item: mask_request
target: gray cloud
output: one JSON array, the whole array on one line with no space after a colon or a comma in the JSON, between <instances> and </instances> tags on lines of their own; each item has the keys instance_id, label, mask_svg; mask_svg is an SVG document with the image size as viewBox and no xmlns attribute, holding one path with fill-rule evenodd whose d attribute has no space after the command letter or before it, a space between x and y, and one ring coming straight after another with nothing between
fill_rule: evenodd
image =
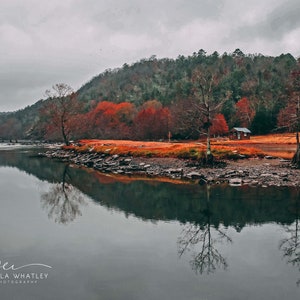
<instances>
[{"instance_id":1,"label":"gray cloud","mask_svg":"<svg viewBox=\"0 0 300 300\"><path fill-rule=\"evenodd\" d=\"M275 38L281 37L288 33L292 30L296 29L300 27L300 20L299 16L300 8L300 2L298 0L294 1L287 2L277 8L272 12L268 18L265 23L265 28L268 28L268 24L270 24L270 31L267 31L266 38L269 33Z\"/></svg>"},{"instance_id":2,"label":"gray cloud","mask_svg":"<svg viewBox=\"0 0 300 300\"><path fill-rule=\"evenodd\" d=\"M253 24L248 24L241 26L235 30L233 32L230 38L234 39L245 40L249 41L255 39L265 40L269 43L283 41L285 37L293 32L300 29L300 20L299 16L300 6L300 2L297 0L290 0L286 1L278 2L276 7L272 6L272 10L267 12Z\"/></svg>"},{"instance_id":3,"label":"gray cloud","mask_svg":"<svg viewBox=\"0 0 300 300\"><path fill-rule=\"evenodd\" d=\"M151 0L110 0L50 0L0 0L0 111L19 109L36 101L44 96L44 90L59 82L65 82L77 89L92 77L108 68L114 68L154 55L161 57L176 57L181 54L188 55L202 48L210 53L216 50L220 53L231 52L240 47L245 53L261 53L271 55L277 55L283 52L289 52L296 56L299 55L299 21L296 14L300 7L297 0L278 0L275 9L273 0L254 0L246 2L235 0Z\"/></svg>"}]
</instances>

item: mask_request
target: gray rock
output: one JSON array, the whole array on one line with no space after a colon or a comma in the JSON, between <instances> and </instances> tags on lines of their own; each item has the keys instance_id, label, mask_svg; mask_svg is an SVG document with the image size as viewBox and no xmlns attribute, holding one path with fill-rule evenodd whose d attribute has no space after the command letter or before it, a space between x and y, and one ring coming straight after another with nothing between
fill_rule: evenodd
<instances>
[{"instance_id":1,"label":"gray rock","mask_svg":"<svg viewBox=\"0 0 300 300\"><path fill-rule=\"evenodd\" d=\"M242 185L242 181L243 182L241 178L232 178L229 180L229 184L234 186L238 186Z\"/></svg>"},{"instance_id":2,"label":"gray rock","mask_svg":"<svg viewBox=\"0 0 300 300\"><path fill-rule=\"evenodd\" d=\"M187 178L196 179L204 179L206 180L205 176L197 172L191 172L187 174L186 175Z\"/></svg>"},{"instance_id":3,"label":"gray rock","mask_svg":"<svg viewBox=\"0 0 300 300\"><path fill-rule=\"evenodd\" d=\"M259 175L262 177L272 177L273 175L269 173L263 173Z\"/></svg>"},{"instance_id":4,"label":"gray rock","mask_svg":"<svg viewBox=\"0 0 300 300\"><path fill-rule=\"evenodd\" d=\"M126 159L120 160L119 164L125 166L130 164L132 160L133 159L127 158Z\"/></svg>"},{"instance_id":5,"label":"gray rock","mask_svg":"<svg viewBox=\"0 0 300 300\"><path fill-rule=\"evenodd\" d=\"M182 173L183 171L184 170L180 168L176 169L175 169L171 168L173 169L168 169L165 171L171 174Z\"/></svg>"}]
</instances>

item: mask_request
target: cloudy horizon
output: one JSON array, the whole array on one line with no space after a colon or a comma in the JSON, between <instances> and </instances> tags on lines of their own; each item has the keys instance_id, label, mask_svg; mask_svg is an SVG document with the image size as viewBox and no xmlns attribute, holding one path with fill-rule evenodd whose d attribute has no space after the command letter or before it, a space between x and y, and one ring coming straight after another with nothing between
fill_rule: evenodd
<instances>
[{"instance_id":1,"label":"cloudy horizon","mask_svg":"<svg viewBox=\"0 0 300 300\"><path fill-rule=\"evenodd\" d=\"M273 0L243 2L236 0L175 0L171 2L167 0L132 0L128 1L116 0L107 1L101 0L1 0L0 7L1 20L0 25L1 58L0 81L1 92L0 97L0 112L17 110L33 104L44 97L44 92L56 83L63 82L69 84L76 90L95 76L106 70L121 67L124 63L131 64L142 59L155 55L159 58L175 58L181 55L188 56L202 48L209 54L217 50L221 55L225 52L232 53L237 47L245 53L260 53L264 55L277 56L283 53L291 53L295 58L299 57L300 19L298 15L300 4L299 0L278 0L275 5Z\"/></svg>"}]
</instances>

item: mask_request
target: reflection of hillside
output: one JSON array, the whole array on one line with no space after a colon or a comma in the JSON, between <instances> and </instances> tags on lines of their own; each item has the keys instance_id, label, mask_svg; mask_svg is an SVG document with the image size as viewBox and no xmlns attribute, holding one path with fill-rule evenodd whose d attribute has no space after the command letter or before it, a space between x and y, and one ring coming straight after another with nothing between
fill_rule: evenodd
<instances>
[{"instance_id":1,"label":"reflection of hillside","mask_svg":"<svg viewBox=\"0 0 300 300\"><path fill-rule=\"evenodd\" d=\"M205 225L207 221L203 213L206 207L206 188L198 185L176 185L169 183L151 181L147 182L141 181L135 181L124 183L116 181L106 184L99 182L99 172L77 168L69 168L70 176L67 181L81 191L89 196L102 205L108 208L122 210L126 215L132 214L140 218L148 220L178 220L183 223L187 222L201 225ZM285 224L292 224L294 220L290 213L289 208L291 203L295 197L295 190L288 188L236 188L220 186L215 186L211 188L210 201L210 209L212 213L210 223L217 228L221 223L225 226L233 226L238 230L242 229L246 224L250 224L275 222ZM0 151L0 166L14 166L41 179L54 183L61 182L62 175L65 169L65 164L44 158L30 157L28 153L22 154L12 151Z\"/></svg>"},{"instance_id":2,"label":"reflection of hillside","mask_svg":"<svg viewBox=\"0 0 300 300\"><path fill-rule=\"evenodd\" d=\"M165 220L178 220L183 223L190 222L202 225L206 225L206 218L203 212L206 208L206 191L205 186L191 185L174 185L169 183L136 181L126 184L117 182L106 185L99 184L92 173L85 183L83 180L83 176L79 182L73 182L79 189L90 196L96 201L109 208L116 208L123 211L127 214L133 214L144 219ZM239 189L230 187L218 186L211 187L211 197L210 210L213 212L211 218L211 224L217 228L220 224L227 226L233 226L238 230L242 229L246 224L266 223L273 222L288 224L293 222L288 208L289 204L293 197L293 190L286 188L279 189L249 188L245 188Z\"/></svg>"},{"instance_id":3,"label":"reflection of hillside","mask_svg":"<svg viewBox=\"0 0 300 300\"><path fill-rule=\"evenodd\" d=\"M26 150L0 151L0 166L16 167L21 170L26 172L28 174L33 175L37 177L41 180L45 180L51 182L60 182L61 178L60 178L64 171L64 164L53 160L50 164L48 159L35 156L41 150Z\"/></svg>"}]
</instances>

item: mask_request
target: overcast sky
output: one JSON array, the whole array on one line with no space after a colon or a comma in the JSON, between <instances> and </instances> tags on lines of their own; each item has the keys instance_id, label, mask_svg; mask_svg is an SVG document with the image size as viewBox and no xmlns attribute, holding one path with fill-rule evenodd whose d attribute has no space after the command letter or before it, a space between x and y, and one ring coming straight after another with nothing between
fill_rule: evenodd
<instances>
[{"instance_id":1,"label":"overcast sky","mask_svg":"<svg viewBox=\"0 0 300 300\"><path fill-rule=\"evenodd\" d=\"M66 83L77 89L96 75L109 68L121 67L125 63L129 64L151 56L175 58L179 55L189 55L203 48L209 55L214 51L231 53L238 47L245 53L258 53L275 56L285 53L289 53L298 58L300 54L300 0L294 0L139 0L0 0L0 111L10 111L20 109L32 104L44 97L44 92L56 83Z\"/></svg>"}]
</instances>

